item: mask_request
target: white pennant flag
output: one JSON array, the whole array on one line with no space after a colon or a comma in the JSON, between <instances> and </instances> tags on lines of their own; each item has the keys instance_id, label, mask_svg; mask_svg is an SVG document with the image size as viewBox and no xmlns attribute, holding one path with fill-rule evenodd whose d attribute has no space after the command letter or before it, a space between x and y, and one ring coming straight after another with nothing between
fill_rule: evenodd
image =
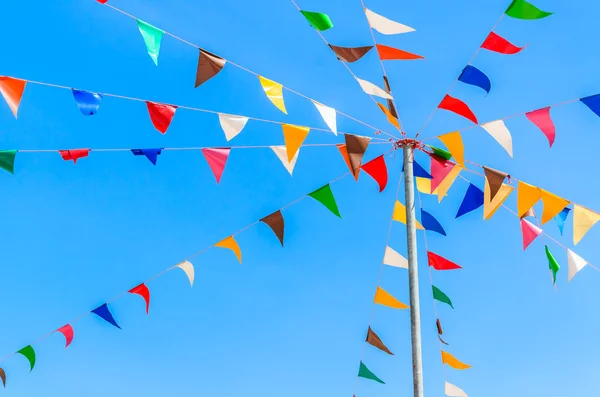
<instances>
[{"instance_id":1,"label":"white pennant flag","mask_svg":"<svg viewBox=\"0 0 600 397\"><path fill-rule=\"evenodd\" d=\"M386 99L392 99L394 98L385 91L376 85L368 81L360 79L361 78L356 77L356 79L365 93L376 96Z\"/></svg>"},{"instance_id":2,"label":"white pennant flag","mask_svg":"<svg viewBox=\"0 0 600 397\"><path fill-rule=\"evenodd\" d=\"M512 137L504 122L501 120L494 121L480 125L506 150L511 157L513 157Z\"/></svg>"},{"instance_id":3,"label":"white pennant flag","mask_svg":"<svg viewBox=\"0 0 600 397\"><path fill-rule=\"evenodd\" d=\"M188 261L184 261L175 266L174 268L176 267L182 269L185 273L189 280L191 286L193 286L195 276L194 273L194 268L192 264Z\"/></svg>"},{"instance_id":4,"label":"white pennant flag","mask_svg":"<svg viewBox=\"0 0 600 397\"><path fill-rule=\"evenodd\" d=\"M410 27L394 21L375 13L369 9L365 9L365 12L370 25L374 29L383 34L389 35L407 33L415 31L416 30Z\"/></svg>"},{"instance_id":5,"label":"white pennant flag","mask_svg":"<svg viewBox=\"0 0 600 397\"><path fill-rule=\"evenodd\" d=\"M336 116L337 118L337 113L335 109L321 104L313 101L313 102L327 125L333 132L337 136L337 123Z\"/></svg>"},{"instance_id":6,"label":"white pennant flag","mask_svg":"<svg viewBox=\"0 0 600 397\"><path fill-rule=\"evenodd\" d=\"M393 249L387 245L385 252L383 262L386 265L402 268L408 269L408 261L401 255Z\"/></svg>"},{"instance_id":7,"label":"white pennant flag","mask_svg":"<svg viewBox=\"0 0 600 397\"><path fill-rule=\"evenodd\" d=\"M569 249L567 249L568 255L568 281L571 281L576 274L585 267L588 263L587 261Z\"/></svg>"},{"instance_id":8,"label":"white pennant flag","mask_svg":"<svg viewBox=\"0 0 600 397\"><path fill-rule=\"evenodd\" d=\"M295 154L291 161L288 161L288 157L287 150L285 146L272 146L270 147L280 160L289 173L292 175L297 161L300 149Z\"/></svg>"},{"instance_id":9,"label":"white pennant flag","mask_svg":"<svg viewBox=\"0 0 600 397\"><path fill-rule=\"evenodd\" d=\"M468 397L468 396L463 390L456 386L446 381L445 384L445 393L447 396L454 397Z\"/></svg>"},{"instance_id":10,"label":"white pennant flag","mask_svg":"<svg viewBox=\"0 0 600 397\"><path fill-rule=\"evenodd\" d=\"M218 114L221 126L225 134L227 141L229 141L239 134L245 126L249 119L247 117L239 116L224 114Z\"/></svg>"}]
</instances>

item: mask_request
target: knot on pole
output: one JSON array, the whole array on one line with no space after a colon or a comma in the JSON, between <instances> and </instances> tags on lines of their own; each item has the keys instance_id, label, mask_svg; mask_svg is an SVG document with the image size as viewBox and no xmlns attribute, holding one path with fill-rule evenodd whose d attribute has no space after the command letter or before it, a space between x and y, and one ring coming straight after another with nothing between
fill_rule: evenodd
<instances>
[{"instance_id":1,"label":"knot on pole","mask_svg":"<svg viewBox=\"0 0 600 397\"><path fill-rule=\"evenodd\" d=\"M404 138L399 140L394 143L394 149L396 150L400 148L402 148L406 146L409 146L416 150L424 150L425 146L425 144L421 141L416 139L410 138Z\"/></svg>"}]
</instances>

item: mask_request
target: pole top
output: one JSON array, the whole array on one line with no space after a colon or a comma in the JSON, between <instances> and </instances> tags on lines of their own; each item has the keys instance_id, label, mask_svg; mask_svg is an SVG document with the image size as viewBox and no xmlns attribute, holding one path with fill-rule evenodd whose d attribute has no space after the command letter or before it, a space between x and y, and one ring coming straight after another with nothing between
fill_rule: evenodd
<instances>
[{"instance_id":1,"label":"pole top","mask_svg":"<svg viewBox=\"0 0 600 397\"><path fill-rule=\"evenodd\" d=\"M398 150L396 149L402 148L406 146L410 146L414 149L420 150L424 150L425 146L423 142L419 140L411 138L404 138L394 142L394 149Z\"/></svg>"}]
</instances>

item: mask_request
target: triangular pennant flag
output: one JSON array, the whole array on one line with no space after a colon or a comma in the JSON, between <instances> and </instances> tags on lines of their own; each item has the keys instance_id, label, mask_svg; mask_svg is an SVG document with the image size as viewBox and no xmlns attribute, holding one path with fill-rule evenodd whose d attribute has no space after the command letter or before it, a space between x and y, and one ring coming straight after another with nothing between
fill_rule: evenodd
<instances>
[{"instance_id":1,"label":"triangular pennant flag","mask_svg":"<svg viewBox=\"0 0 600 397\"><path fill-rule=\"evenodd\" d=\"M400 127L398 119L391 114L390 110L380 103L377 103L378 106L386 116L387 120L398 129L400 130ZM388 99L389 104L391 104L391 108L393 108L393 103Z\"/></svg>"},{"instance_id":2,"label":"triangular pennant flag","mask_svg":"<svg viewBox=\"0 0 600 397\"><path fill-rule=\"evenodd\" d=\"M431 150L432 150L432 154L437 156L443 159L444 160L451 160L451 159L453 156L450 152L433 146L430 146Z\"/></svg>"},{"instance_id":3,"label":"triangular pennant flag","mask_svg":"<svg viewBox=\"0 0 600 397\"><path fill-rule=\"evenodd\" d=\"M587 96L589 97L580 98L580 101L583 103L598 116L600 116L600 94L595 94L597 95Z\"/></svg>"},{"instance_id":4,"label":"triangular pennant flag","mask_svg":"<svg viewBox=\"0 0 600 397\"><path fill-rule=\"evenodd\" d=\"M523 218L527 211L533 207L541 198L541 191L538 187L519 181L518 184L517 196L518 194L517 203L517 213L519 218Z\"/></svg>"},{"instance_id":5,"label":"triangular pennant flag","mask_svg":"<svg viewBox=\"0 0 600 397\"><path fill-rule=\"evenodd\" d=\"M439 319L436 319L436 327L439 335L442 335L443 333L443 329L441 323Z\"/></svg>"},{"instance_id":6,"label":"triangular pennant flag","mask_svg":"<svg viewBox=\"0 0 600 397\"><path fill-rule=\"evenodd\" d=\"M350 171L353 175L356 181L358 181L358 177L360 172L360 169L356 170L357 171L353 170L352 166L350 163L350 161L347 149L346 144L337 144L336 146L338 149L344 160Z\"/></svg>"},{"instance_id":7,"label":"triangular pennant flag","mask_svg":"<svg viewBox=\"0 0 600 397\"><path fill-rule=\"evenodd\" d=\"M14 165L15 159L17 152L17 150L0 150L0 168L4 169L6 171L12 173L10 174L14 174Z\"/></svg>"},{"instance_id":8,"label":"triangular pennant flag","mask_svg":"<svg viewBox=\"0 0 600 397\"><path fill-rule=\"evenodd\" d=\"M503 184L493 200L491 200L490 189L489 184L486 183L484 189L484 213L483 219L486 220L490 219L493 215L500 207L512 192L515 189L509 185Z\"/></svg>"},{"instance_id":9,"label":"triangular pennant flag","mask_svg":"<svg viewBox=\"0 0 600 397\"><path fill-rule=\"evenodd\" d=\"M102 98L101 94L81 90L73 89L72 88L72 92L77 105L82 114L88 116L97 114Z\"/></svg>"},{"instance_id":10,"label":"triangular pennant flag","mask_svg":"<svg viewBox=\"0 0 600 397\"><path fill-rule=\"evenodd\" d=\"M551 270L553 277L553 284L557 283L556 282L556 279L557 273L560 269L560 266L550 251L548 247L549 246L545 246L545 250L549 263L549 269Z\"/></svg>"},{"instance_id":11,"label":"triangular pennant flag","mask_svg":"<svg viewBox=\"0 0 600 397\"><path fill-rule=\"evenodd\" d=\"M275 234L279 240L283 248L284 245L284 219L280 210L279 210L259 220L267 225L268 225Z\"/></svg>"},{"instance_id":12,"label":"triangular pennant flag","mask_svg":"<svg viewBox=\"0 0 600 397\"><path fill-rule=\"evenodd\" d=\"M212 171L216 179L217 183L220 183L221 178L228 158L231 150L231 148L203 148L202 152Z\"/></svg>"},{"instance_id":13,"label":"triangular pennant flag","mask_svg":"<svg viewBox=\"0 0 600 397\"><path fill-rule=\"evenodd\" d=\"M415 177L415 181L417 189L420 193L429 194L434 194L431 190L431 186L432 180L428 178Z\"/></svg>"},{"instance_id":14,"label":"triangular pennant flag","mask_svg":"<svg viewBox=\"0 0 600 397\"><path fill-rule=\"evenodd\" d=\"M445 394L450 397L468 397L468 396L463 390L456 386L446 381L445 382Z\"/></svg>"},{"instance_id":15,"label":"triangular pennant flag","mask_svg":"<svg viewBox=\"0 0 600 397\"><path fill-rule=\"evenodd\" d=\"M330 47L335 54L339 60L346 62L351 63L355 62L359 60L374 47L372 46L350 47L344 47L336 46L329 44Z\"/></svg>"},{"instance_id":16,"label":"triangular pennant flag","mask_svg":"<svg viewBox=\"0 0 600 397\"><path fill-rule=\"evenodd\" d=\"M377 288L374 299L374 303L396 309L406 309L410 307L401 302L386 291L380 287Z\"/></svg>"},{"instance_id":17,"label":"triangular pennant flag","mask_svg":"<svg viewBox=\"0 0 600 397\"><path fill-rule=\"evenodd\" d=\"M292 161L288 161L287 154L287 150L285 146L272 146L270 147L280 160L290 175L292 175L299 155L299 149L296 153Z\"/></svg>"},{"instance_id":18,"label":"triangular pennant flag","mask_svg":"<svg viewBox=\"0 0 600 397\"><path fill-rule=\"evenodd\" d=\"M391 99L387 99L387 103L389 110L388 112L384 112L386 115L386 117L389 113L395 121L395 124L393 120L389 120L388 116L388 121L394 125L399 122L398 121L398 115L393 102ZM384 75L383 78L384 84L384 88L387 93L391 95L391 89L387 76ZM383 109L380 105L381 110L383 111ZM400 129L399 125L397 128Z\"/></svg>"},{"instance_id":19,"label":"triangular pennant flag","mask_svg":"<svg viewBox=\"0 0 600 397\"><path fill-rule=\"evenodd\" d=\"M323 119L327 125L336 136L338 132L337 129L337 111L333 108L324 105L317 102L313 101L313 103L319 112Z\"/></svg>"},{"instance_id":20,"label":"triangular pennant flag","mask_svg":"<svg viewBox=\"0 0 600 397\"><path fill-rule=\"evenodd\" d=\"M409 60L424 59L424 57L419 55L404 51L399 49L384 45L376 44L377 49L379 56L382 61L387 60Z\"/></svg>"},{"instance_id":21,"label":"triangular pennant flag","mask_svg":"<svg viewBox=\"0 0 600 397\"><path fill-rule=\"evenodd\" d=\"M432 285L433 295L434 299L447 304L454 309L453 305L449 297L438 288L437 287Z\"/></svg>"},{"instance_id":22,"label":"triangular pennant flag","mask_svg":"<svg viewBox=\"0 0 600 397\"><path fill-rule=\"evenodd\" d=\"M444 271L445 270L452 270L461 269L462 267L453 262L450 261L443 257L432 252L427 251L428 261L428 265L436 270Z\"/></svg>"},{"instance_id":23,"label":"triangular pennant flag","mask_svg":"<svg viewBox=\"0 0 600 397\"><path fill-rule=\"evenodd\" d=\"M369 95L376 96L386 99L393 99L393 97L384 90L372 83L366 80L361 79L357 77L355 77L357 81L361 87L364 92Z\"/></svg>"},{"instance_id":24,"label":"triangular pennant flag","mask_svg":"<svg viewBox=\"0 0 600 397\"><path fill-rule=\"evenodd\" d=\"M370 142L371 138L355 135L345 134L345 140L346 148L348 155L349 161L353 174L357 177L362 164L362 160Z\"/></svg>"},{"instance_id":25,"label":"triangular pennant flag","mask_svg":"<svg viewBox=\"0 0 600 397\"><path fill-rule=\"evenodd\" d=\"M408 262L406 258L405 258L393 249L391 247L387 246L384 253L383 264L395 267L408 269Z\"/></svg>"},{"instance_id":26,"label":"triangular pennant flag","mask_svg":"<svg viewBox=\"0 0 600 397\"><path fill-rule=\"evenodd\" d=\"M543 210L541 223L544 224L553 219L557 215L566 207L571 203L569 201L547 191L541 189L541 199L544 205Z\"/></svg>"},{"instance_id":27,"label":"triangular pennant flag","mask_svg":"<svg viewBox=\"0 0 600 397\"><path fill-rule=\"evenodd\" d=\"M158 155L160 155L163 149L161 148L149 148L147 149L131 149L132 153L135 155L141 155L146 156L147 159L154 165L156 165Z\"/></svg>"},{"instance_id":28,"label":"triangular pennant flag","mask_svg":"<svg viewBox=\"0 0 600 397\"><path fill-rule=\"evenodd\" d=\"M567 249L568 259L568 281L570 282L577 273L585 267L588 263L587 261L569 249Z\"/></svg>"},{"instance_id":29,"label":"triangular pennant flag","mask_svg":"<svg viewBox=\"0 0 600 397\"><path fill-rule=\"evenodd\" d=\"M465 168L464 146L461 135L458 131L449 133L438 136L438 139L440 139L448 149L452 156L461 167ZM437 148L432 148L434 150L434 154Z\"/></svg>"},{"instance_id":30,"label":"triangular pennant flag","mask_svg":"<svg viewBox=\"0 0 600 397\"><path fill-rule=\"evenodd\" d=\"M122 328L118 325L109 309L106 303L105 303L100 306L92 310L91 312L107 322L112 325L120 329Z\"/></svg>"},{"instance_id":31,"label":"triangular pennant flag","mask_svg":"<svg viewBox=\"0 0 600 397\"><path fill-rule=\"evenodd\" d=\"M447 94L442 101L438 106L438 108L450 111L467 119L476 124L478 124L477 118L468 105L464 102Z\"/></svg>"},{"instance_id":32,"label":"triangular pennant flag","mask_svg":"<svg viewBox=\"0 0 600 397\"><path fill-rule=\"evenodd\" d=\"M242 131L249 119L248 117L232 115L224 114L218 114L220 124L225 134L226 140L229 141L238 135Z\"/></svg>"},{"instance_id":33,"label":"triangular pennant flag","mask_svg":"<svg viewBox=\"0 0 600 397\"><path fill-rule=\"evenodd\" d=\"M67 324L54 331L60 333L64 336L65 340L65 349L71 344L74 337L74 331L71 325Z\"/></svg>"},{"instance_id":34,"label":"triangular pennant flag","mask_svg":"<svg viewBox=\"0 0 600 397\"><path fill-rule=\"evenodd\" d=\"M137 19L138 27L141 33L143 38L149 55L152 59L157 66L158 64L158 60L162 38L165 32L141 20Z\"/></svg>"},{"instance_id":35,"label":"triangular pennant flag","mask_svg":"<svg viewBox=\"0 0 600 397\"><path fill-rule=\"evenodd\" d=\"M285 145L287 150L288 161L291 162L294 157L304 141L307 137L311 128L298 126L287 124L283 124L282 127L284 138Z\"/></svg>"},{"instance_id":36,"label":"triangular pennant flag","mask_svg":"<svg viewBox=\"0 0 600 397\"><path fill-rule=\"evenodd\" d=\"M483 128L503 147L512 158L513 156L512 137L508 129L505 124L502 120L495 121L483 124L480 126Z\"/></svg>"},{"instance_id":37,"label":"triangular pennant flag","mask_svg":"<svg viewBox=\"0 0 600 397\"><path fill-rule=\"evenodd\" d=\"M491 32L481 46L482 48L495 52L503 54L516 54L523 50L526 47L518 47L514 45L494 32Z\"/></svg>"},{"instance_id":38,"label":"triangular pennant flag","mask_svg":"<svg viewBox=\"0 0 600 397\"><path fill-rule=\"evenodd\" d=\"M218 74L225 66L226 60L207 51L199 49L199 53L195 83L195 88L199 87L202 84Z\"/></svg>"},{"instance_id":39,"label":"triangular pennant flag","mask_svg":"<svg viewBox=\"0 0 600 397\"><path fill-rule=\"evenodd\" d=\"M382 384L386 384L385 383L380 379L364 365L364 364L361 360L358 376L364 378L376 381L377 382Z\"/></svg>"},{"instance_id":40,"label":"triangular pennant flag","mask_svg":"<svg viewBox=\"0 0 600 397\"><path fill-rule=\"evenodd\" d=\"M0 92L4 98L12 112L16 119L17 118L18 110L27 81L19 79L12 78L7 76L0 76Z\"/></svg>"},{"instance_id":41,"label":"triangular pennant flag","mask_svg":"<svg viewBox=\"0 0 600 397\"><path fill-rule=\"evenodd\" d=\"M431 186L432 192L436 190L438 187L445 179L448 176L455 166L456 165L452 162L436 155L431 155L431 167L430 167L432 179Z\"/></svg>"},{"instance_id":42,"label":"triangular pennant flag","mask_svg":"<svg viewBox=\"0 0 600 397\"><path fill-rule=\"evenodd\" d=\"M551 148L555 140L556 132L555 127L550 115L550 107L546 107L538 110L526 113L525 115L531 122L537 126L546 137L548 140Z\"/></svg>"},{"instance_id":43,"label":"triangular pennant flag","mask_svg":"<svg viewBox=\"0 0 600 397\"><path fill-rule=\"evenodd\" d=\"M466 84L476 86L484 90L489 94L491 87L491 83L489 79L485 74L475 67L468 64L463 70L458 80Z\"/></svg>"},{"instance_id":44,"label":"triangular pennant flag","mask_svg":"<svg viewBox=\"0 0 600 397\"><path fill-rule=\"evenodd\" d=\"M287 114L287 112L284 101L283 92L283 86L276 82L265 78L259 75L259 80L262 87L266 95L271 102L280 110L285 114Z\"/></svg>"},{"instance_id":45,"label":"triangular pennant flag","mask_svg":"<svg viewBox=\"0 0 600 397\"><path fill-rule=\"evenodd\" d=\"M379 186L379 192L382 192L385 188L387 184L388 180L388 174L387 167L385 162L384 155L381 155L362 165L361 168L377 182Z\"/></svg>"},{"instance_id":46,"label":"triangular pennant flag","mask_svg":"<svg viewBox=\"0 0 600 397\"><path fill-rule=\"evenodd\" d=\"M322 204L334 214L341 218L333 193L329 184L324 186L308 194L308 195Z\"/></svg>"},{"instance_id":47,"label":"triangular pennant flag","mask_svg":"<svg viewBox=\"0 0 600 397\"><path fill-rule=\"evenodd\" d=\"M425 211L426 210L421 209L421 222L426 231L433 231L445 236L446 236L446 233L442 226L432 215Z\"/></svg>"},{"instance_id":48,"label":"triangular pennant flag","mask_svg":"<svg viewBox=\"0 0 600 397\"><path fill-rule=\"evenodd\" d=\"M529 245L543 232L542 229L526 220L527 219L521 219L520 222L522 234L523 242L523 250L526 250Z\"/></svg>"},{"instance_id":49,"label":"triangular pennant flag","mask_svg":"<svg viewBox=\"0 0 600 397\"><path fill-rule=\"evenodd\" d=\"M195 277L195 273L194 268L191 262L187 261L183 261L172 268L179 268L184 271L190 283L190 286L193 287L193 285Z\"/></svg>"},{"instance_id":50,"label":"triangular pennant flag","mask_svg":"<svg viewBox=\"0 0 600 397\"><path fill-rule=\"evenodd\" d=\"M453 355L442 350L442 363L447 365L455 369L462 370L468 369L472 367L471 366L464 363L455 358Z\"/></svg>"},{"instance_id":51,"label":"triangular pennant flag","mask_svg":"<svg viewBox=\"0 0 600 397\"><path fill-rule=\"evenodd\" d=\"M401 203L397 200L395 204L394 210L393 213L393 220L401 223L406 224L406 207ZM423 226L416 220L416 228L419 230L425 230Z\"/></svg>"},{"instance_id":52,"label":"triangular pennant flag","mask_svg":"<svg viewBox=\"0 0 600 397\"><path fill-rule=\"evenodd\" d=\"M146 306L146 313L148 314L149 310L150 300L150 292L147 286L143 283L127 291L132 294L136 294L140 296L144 299Z\"/></svg>"},{"instance_id":53,"label":"triangular pennant flag","mask_svg":"<svg viewBox=\"0 0 600 397\"><path fill-rule=\"evenodd\" d=\"M317 12L313 12L301 10L300 11L309 23L311 27L312 27L320 31L324 31L329 29L333 27L332 22L327 14Z\"/></svg>"},{"instance_id":54,"label":"triangular pennant flag","mask_svg":"<svg viewBox=\"0 0 600 397\"><path fill-rule=\"evenodd\" d=\"M567 207L565 207L555 218L556 221L561 235L563 235L564 229L564 225L571 209Z\"/></svg>"},{"instance_id":55,"label":"triangular pennant flag","mask_svg":"<svg viewBox=\"0 0 600 397\"><path fill-rule=\"evenodd\" d=\"M31 345L29 345L16 352L24 356L29 361L30 365L30 372L32 371L35 365L36 359L36 355L34 350Z\"/></svg>"},{"instance_id":56,"label":"triangular pennant flag","mask_svg":"<svg viewBox=\"0 0 600 397\"><path fill-rule=\"evenodd\" d=\"M600 219L600 214L578 205L574 205L573 220L573 233L574 243L576 246L587 233Z\"/></svg>"},{"instance_id":57,"label":"triangular pennant flag","mask_svg":"<svg viewBox=\"0 0 600 397\"><path fill-rule=\"evenodd\" d=\"M71 160L76 164L77 160L81 158L86 157L89 155L90 149L73 149L69 150L59 150L59 152L63 160L67 161Z\"/></svg>"},{"instance_id":58,"label":"triangular pennant flag","mask_svg":"<svg viewBox=\"0 0 600 397\"><path fill-rule=\"evenodd\" d=\"M369 23L371 27L380 33L388 35L397 34L401 34L405 33L414 32L415 29L400 23L394 21L380 15L370 10L365 8L365 12Z\"/></svg>"},{"instance_id":59,"label":"triangular pennant flag","mask_svg":"<svg viewBox=\"0 0 600 397\"><path fill-rule=\"evenodd\" d=\"M234 238L233 236L230 236L225 239L215 244L215 247L227 249L231 250L236 256L240 264L242 263L242 255L241 250L237 242Z\"/></svg>"},{"instance_id":60,"label":"triangular pennant flag","mask_svg":"<svg viewBox=\"0 0 600 397\"><path fill-rule=\"evenodd\" d=\"M381 340L377 334L369 327L368 330L367 339L366 337L366 342L379 349L391 355L394 355L385 345Z\"/></svg>"},{"instance_id":61,"label":"triangular pennant flag","mask_svg":"<svg viewBox=\"0 0 600 397\"><path fill-rule=\"evenodd\" d=\"M456 218L466 214L475 210L479 208L484 205L484 192L477 187L471 183L469 183L469 186L457 213Z\"/></svg>"},{"instance_id":62,"label":"triangular pennant flag","mask_svg":"<svg viewBox=\"0 0 600 397\"><path fill-rule=\"evenodd\" d=\"M457 165L453 165L453 166L450 172L433 192L433 193L437 193L438 197L438 202L441 202L444 197L447 196L448 191L458 177L463 168Z\"/></svg>"},{"instance_id":63,"label":"triangular pennant flag","mask_svg":"<svg viewBox=\"0 0 600 397\"><path fill-rule=\"evenodd\" d=\"M537 219L537 214L536 216L535 212L533 208L530 208L521 218L533 217Z\"/></svg>"},{"instance_id":64,"label":"triangular pennant flag","mask_svg":"<svg viewBox=\"0 0 600 397\"><path fill-rule=\"evenodd\" d=\"M178 106L157 103L146 101L147 106L151 120L154 126L157 130L163 134L165 134L170 125L176 111L177 107Z\"/></svg>"},{"instance_id":65,"label":"triangular pennant flag","mask_svg":"<svg viewBox=\"0 0 600 397\"><path fill-rule=\"evenodd\" d=\"M554 13L543 11L539 9L532 4L524 0L513 0L507 9L505 14L513 18L527 20L535 20L544 18L553 14Z\"/></svg>"},{"instance_id":66,"label":"triangular pennant flag","mask_svg":"<svg viewBox=\"0 0 600 397\"><path fill-rule=\"evenodd\" d=\"M0 368L0 378L2 381L4 387L6 387L6 374L4 370L5 369Z\"/></svg>"},{"instance_id":67,"label":"triangular pennant flag","mask_svg":"<svg viewBox=\"0 0 600 397\"><path fill-rule=\"evenodd\" d=\"M431 179L432 175L428 172L415 160L413 160L413 176L416 177L428 178Z\"/></svg>"},{"instance_id":68,"label":"triangular pennant flag","mask_svg":"<svg viewBox=\"0 0 600 397\"><path fill-rule=\"evenodd\" d=\"M503 184L504 180L509 176L508 174L485 166L483 166L484 171L486 180L486 184L488 184L490 188L490 200L493 200Z\"/></svg>"}]
</instances>

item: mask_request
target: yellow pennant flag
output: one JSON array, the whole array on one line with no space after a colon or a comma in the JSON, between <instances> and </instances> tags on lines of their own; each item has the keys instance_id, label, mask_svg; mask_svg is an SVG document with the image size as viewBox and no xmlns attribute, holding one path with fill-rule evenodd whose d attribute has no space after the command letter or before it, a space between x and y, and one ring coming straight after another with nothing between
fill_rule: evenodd
<instances>
[{"instance_id":1,"label":"yellow pennant flag","mask_svg":"<svg viewBox=\"0 0 600 397\"><path fill-rule=\"evenodd\" d=\"M284 138L289 163L291 162L298 151L300 147L308 135L310 130L308 127L304 127L286 124L283 124L282 126Z\"/></svg>"},{"instance_id":2,"label":"yellow pennant flag","mask_svg":"<svg viewBox=\"0 0 600 397\"><path fill-rule=\"evenodd\" d=\"M452 355L442 350L441 352L442 356L442 364L446 364L455 369L462 370L468 369L472 367L471 366L462 362L457 359Z\"/></svg>"},{"instance_id":3,"label":"yellow pennant flag","mask_svg":"<svg viewBox=\"0 0 600 397\"><path fill-rule=\"evenodd\" d=\"M465 168L464 150L464 146L461 135L458 131L445 134L438 137L447 148L452 155L452 156L461 167Z\"/></svg>"},{"instance_id":4,"label":"yellow pennant flag","mask_svg":"<svg viewBox=\"0 0 600 397\"><path fill-rule=\"evenodd\" d=\"M401 223L406 224L406 208L403 204L398 201L396 201L393 214L393 220ZM423 226L417 221L416 222L416 228L420 230L424 230Z\"/></svg>"},{"instance_id":5,"label":"yellow pennant flag","mask_svg":"<svg viewBox=\"0 0 600 397\"><path fill-rule=\"evenodd\" d=\"M398 300L380 287L378 287L374 299L374 303L378 304L397 309L405 309L410 308Z\"/></svg>"},{"instance_id":6,"label":"yellow pennant flag","mask_svg":"<svg viewBox=\"0 0 600 397\"><path fill-rule=\"evenodd\" d=\"M386 116L388 121L393 125L399 130L400 130L398 119L394 117L386 107L382 104L378 102L377 103L377 104L382 111Z\"/></svg>"},{"instance_id":7,"label":"yellow pennant flag","mask_svg":"<svg viewBox=\"0 0 600 397\"><path fill-rule=\"evenodd\" d=\"M271 102L280 110L285 114L287 114L287 109L286 111L283 95L283 86L276 82L265 78L259 75L260 82L265 93Z\"/></svg>"},{"instance_id":8,"label":"yellow pennant flag","mask_svg":"<svg viewBox=\"0 0 600 397\"><path fill-rule=\"evenodd\" d=\"M566 207L571 203L567 200L562 198L540 188L541 192L541 199L544 205L541 223L544 224L553 219L557 215Z\"/></svg>"},{"instance_id":9,"label":"yellow pennant flag","mask_svg":"<svg viewBox=\"0 0 600 397\"><path fill-rule=\"evenodd\" d=\"M448 191L455 181L459 175L463 168L458 165L454 165L452 169L449 174L448 174L434 191L433 193L437 193L438 197L438 202L441 202L444 197L447 196Z\"/></svg>"},{"instance_id":10,"label":"yellow pennant flag","mask_svg":"<svg viewBox=\"0 0 600 397\"><path fill-rule=\"evenodd\" d=\"M514 188L503 183L493 200L490 201L491 193L489 183L485 183L484 192L484 220L488 220L500 207L514 189Z\"/></svg>"},{"instance_id":11,"label":"yellow pennant flag","mask_svg":"<svg viewBox=\"0 0 600 397\"><path fill-rule=\"evenodd\" d=\"M425 194L434 194L431 190L431 178L417 177L415 178L416 182L416 186L418 191Z\"/></svg>"},{"instance_id":12,"label":"yellow pennant flag","mask_svg":"<svg viewBox=\"0 0 600 397\"><path fill-rule=\"evenodd\" d=\"M234 252L240 264L242 263L242 257L241 250L238 244L234 238L235 237L231 236L215 244L215 247L229 249Z\"/></svg>"},{"instance_id":13,"label":"yellow pennant flag","mask_svg":"<svg viewBox=\"0 0 600 397\"><path fill-rule=\"evenodd\" d=\"M519 218L523 218L526 213L541 199L542 192L540 188L530 185L519 180L518 185L517 196L518 194L517 203L517 210Z\"/></svg>"},{"instance_id":14,"label":"yellow pennant flag","mask_svg":"<svg viewBox=\"0 0 600 397\"><path fill-rule=\"evenodd\" d=\"M574 207L573 223L574 233L574 243L576 246L585 235L600 219L600 214L575 204Z\"/></svg>"}]
</instances>

